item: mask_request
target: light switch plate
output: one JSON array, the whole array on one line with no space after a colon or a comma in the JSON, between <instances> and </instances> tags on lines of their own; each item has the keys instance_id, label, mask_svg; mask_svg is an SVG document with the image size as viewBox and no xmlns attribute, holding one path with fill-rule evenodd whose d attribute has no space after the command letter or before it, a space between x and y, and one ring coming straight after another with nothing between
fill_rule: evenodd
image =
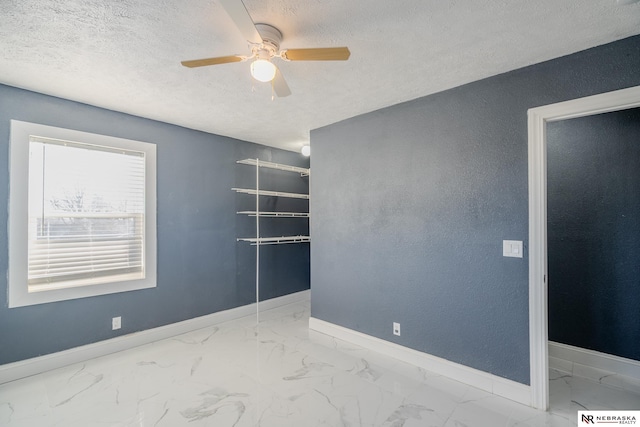
<instances>
[{"instance_id":1,"label":"light switch plate","mask_svg":"<svg viewBox=\"0 0 640 427\"><path fill-rule=\"evenodd\" d=\"M507 240L503 240L503 257L510 257L523 258L523 241Z\"/></svg>"}]
</instances>

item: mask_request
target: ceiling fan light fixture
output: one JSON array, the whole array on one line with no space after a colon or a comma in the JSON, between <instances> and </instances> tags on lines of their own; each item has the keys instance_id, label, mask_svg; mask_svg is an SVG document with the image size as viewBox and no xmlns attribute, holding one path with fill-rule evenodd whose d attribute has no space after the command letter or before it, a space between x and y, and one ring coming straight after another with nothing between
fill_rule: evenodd
<instances>
[{"instance_id":1,"label":"ceiling fan light fixture","mask_svg":"<svg viewBox=\"0 0 640 427\"><path fill-rule=\"evenodd\" d=\"M253 78L261 82L269 82L273 80L276 74L276 68L274 64L267 60L263 59L258 59L251 64L251 74Z\"/></svg>"}]
</instances>

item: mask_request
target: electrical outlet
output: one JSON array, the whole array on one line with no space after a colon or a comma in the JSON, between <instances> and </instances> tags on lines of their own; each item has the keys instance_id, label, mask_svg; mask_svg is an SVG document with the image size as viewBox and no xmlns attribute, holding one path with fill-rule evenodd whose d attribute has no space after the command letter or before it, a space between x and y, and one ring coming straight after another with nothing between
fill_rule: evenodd
<instances>
[{"instance_id":1,"label":"electrical outlet","mask_svg":"<svg viewBox=\"0 0 640 427\"><path fill-rule=\"evenodd\" d=\"M120 316L112 318L112 330L117 330L121 328L121 317Z\"/></svg>"},{"instance_id":2,"label":"electrical outlet","mask_svg":"<svg viewBox=\"0 0 640 427\"><path fill-rule=\"evenodd\" d=\"M393 323L393 334L397 336L399 336L401 335L400 328L400 323L394 322Z\"/></svg>"}]
</instances>

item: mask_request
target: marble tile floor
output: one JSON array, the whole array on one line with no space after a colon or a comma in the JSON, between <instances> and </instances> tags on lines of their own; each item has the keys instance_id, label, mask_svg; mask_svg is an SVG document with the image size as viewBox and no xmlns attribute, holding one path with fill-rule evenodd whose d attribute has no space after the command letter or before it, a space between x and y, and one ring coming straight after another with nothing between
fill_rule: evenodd
<instances>
[{"instance_id":1,"label":"marble tile floor","mask_svg":"<svg viewBox=\"0 0 640 427\"><path fill-rule=\"evenodd\" d=\"M255 317L248 317L5 384L0 386L0 426L13 427L62 426L66 427L111 426L170 427L189 426L242 427L246 426L277 427L352 426L421 427L575 426L578 409L640 409L640 395L603 386L595 382L571 377L557 371L551 371L552 411L545 413L336 339L308 330L309 302L292 304L260 314L260 325L256 328Z\"/></svg>"}]
</instances>

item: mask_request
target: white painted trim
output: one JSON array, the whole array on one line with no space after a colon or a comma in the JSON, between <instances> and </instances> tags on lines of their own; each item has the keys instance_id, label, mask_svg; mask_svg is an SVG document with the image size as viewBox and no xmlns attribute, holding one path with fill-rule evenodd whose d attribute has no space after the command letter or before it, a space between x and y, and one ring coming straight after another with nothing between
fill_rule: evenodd
<instances>
[{"instance_id":1,"label":"white painted trim","mask_svg":"<svg viewBox=\"0 0 640 427\"><path fill-rule=\"evenodd\" d=\"M558 359L569 362L572 364L577 364L629 377L640 380L640 361L633 360L592 350L585 349L565 344L549 341L549 356Z\"/></svg>"},{"instance_id":2,"label":"white painted trim","mask_svg":"<svg viewBox=\"0 0 640 427\"><path fill-rule=\"evenodd\" d=\"M65 366L140 346L225 322L256 314L256 302L248 305L238 307L183 321L86 345L55 353L12 363L0 365L0 385L5 383ZM260 310L264 311L299 302L308 301L310 297L310 290L295 293L263 301L259 305Z\"/></svg>"},{"instance_id":3,"label":"white painted trim","mask_svg":"<svg viewBox=\"0 0 640 427\"><path fill-rule=\"evenodd\" d=\"M438 374L446 376L460 382L526 405L530 406L530 387L526 385L456 363L365 334L312 317L309 320L309 328L316 331L360 346L414 365Z\"/></svg>"},{"instance_id":4,"label":"white painted trim","mask_svg":"<svg viewBox=\"0 0 640 427\"><path fill-rule=\"evenodd\" d=\"M566 119L586 116L637 107L640 106L640 86L534 108L528 110L529 226L529 311L531 403L533 407L547 410L549 405L548 368L547 286L545 280L547 273L547 238L546 234L547 220L546 203L547 199L546 178L546 123Z\"/></svg>"},{"instance_id":5,"label":"white painted trim","mask_svg":"<svg viewBox=\"0 0 640 427\"><path fill-rule=\"evenodd\" d=\"M529 110L528 123L529 142L528 147L529 167L528 171L529 195L529 329L530 363L531 406L547 411L549 404L548 362L547 343L548 336L547 293L545 278L547 273L546 236L546 144L532 143L532 141L546 141L546 126L541 116L534 111Z\"/></svg>"}]
</instances>

